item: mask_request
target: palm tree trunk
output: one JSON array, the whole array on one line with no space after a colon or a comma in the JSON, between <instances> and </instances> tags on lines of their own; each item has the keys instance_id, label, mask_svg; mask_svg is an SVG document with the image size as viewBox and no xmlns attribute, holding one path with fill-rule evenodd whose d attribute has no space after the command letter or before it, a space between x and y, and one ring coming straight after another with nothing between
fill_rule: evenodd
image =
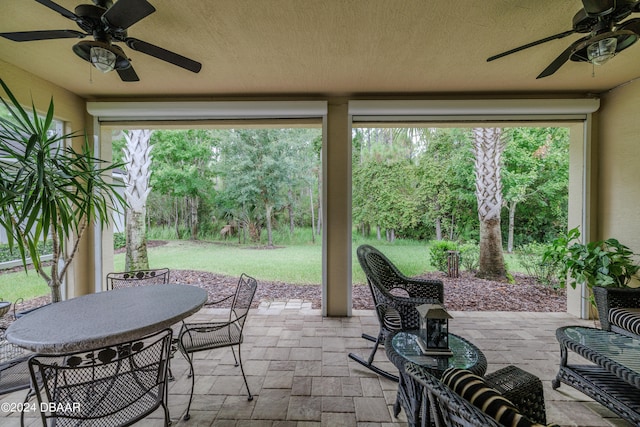
<instances>
[{"instance_id":1,"label":"palm tree trunk","mask_svg":"<svg viewBox=\"0 0 640 427\"><path fill-rule=\"evenodd\" d=\"M475 168L476 180L476 193L480 226L480 252L478 277L496 280L502 280L506 279L500 223L500 213L502 205L501 156L504 149L504 144L501 138L501 129L497 128L473 128L474 140Z\"/></svg>"}]
</instances>

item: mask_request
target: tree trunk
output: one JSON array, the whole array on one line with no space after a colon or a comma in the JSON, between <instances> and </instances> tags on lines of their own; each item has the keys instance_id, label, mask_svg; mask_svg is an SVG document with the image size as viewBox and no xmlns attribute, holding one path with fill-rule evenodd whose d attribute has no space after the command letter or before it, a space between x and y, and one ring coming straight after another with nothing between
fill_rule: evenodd
<instances>
[{"instance_id":1,"label":"tree trunk","mask_svg":"<svg viewBox=\"0 0 640 427\"><path fill-rule=\"evenodd\" d=\"M144 270L149 268L147 250L147 242L145 230L145 224L146 208L140 211L127 210L126 223L126 232L127 248L125 262L125 271Z\"/></svg>"},{"instance_id":2,"label":"tree trunk","mask_svg":"<svg viewBox=\"0 0 640 427\"><path fill-rule=\"evenodd\" d=\"M198 240L199 226L198 212L199 202L199 196L193 196L189 197L190 213L191 218L190 222L191 228L191 240Z\"/></svg>"},{"instance_id":3,"label":"tree trunk","mask_svg":"<svg viewBox=\"0 0 640 427\"><path fill-rule=\"evenodd\" d=\"M476 178L476 193L480 226L480 252L478 277L495 280L506 280L506 274L502 244L500 221L500 214L502 203L501 156L505 146L501 138L501 128L473 128L474 138L475 170Z\"/></svg>"},{"instance_id":4,"label":"tree trunk","mask_svg":"<svg viewBox=\"0 0 640 427\"><path fill-rule=\"evenodd\" d=\"M381 229L379 225L377 227L376 225L377 236L377 240L381 240Z\"/></svg>"},{"instance_id":5,"label":"tree trunk","mask_svg":"<svg viewBox=\"0 0 640 427\"><path fill-rule=\"evenodd\" d=\"M295 228L294 214L293 205L293 194L291 190L290 188L288 193L290 202L287 207L287 208L289 216L290 230L291 235L293 235Z\"/></svg>"},{"instance_id":6,"label":"tree trunk","mask_svg":"<svg viewBox=\"0 0 640 427\"><path fill-rule=\"evenodd\" d=\"M508 235L507 252L512 253L514 249L514 238L515 220L515 216L516 208L518 201L511 201L509 204L509 214Z\"/></svg>"},{"instance_id":7,"label":"tree trunk","mask_svg":"<svg viewBox=\"0 0 640 427\"><path fill-rule=\"evenodd\" d=\"M315 232L316 234L315 225L315 219L314 215L315 215L314 211L313 196L313 191L311 187L309 187L310 203L311 224L312 228L312 242L315 243Z\"/></svg>"},{"instance_id":8,"label":"tree trunk","mask_svg":"<svg viewBox=\"0 0 640 427\"><path fill-rule=\"evenodd\" d=\"M126 271L144 269L148 269L148 262L146 238L146 201L151 189L149 185L151 158L150 154L152 147L149 143L151 131L147 130L131 130L124 133L127 143L124 150L127 167L125 198L128 204L126 211L126 238L127 238L125 267Z\"/></svg>"},{"instance_id":9,"label":"tree trunk","mask_svg":"<svg viewBox=\"0 0 640 427\"><path fill-rule=\"evenodd\" d=\"M441 218L442 217L438 216L435 221L436 240L440 241L441 239L442 241L442 231Z\"/></svg>"},{"instance_id":10,"label":"tree trunk","mask_svg":"<svg viewBox=\"0 0 640 427\"><path fill-rule=\"evenodd\" d=\"M267 245L270 247L274 246L273 245L272 232L272 225L271 216L273 208L271 205L267 205L266 208L266 216L267 236L268 240Z\"/></svg>"}]
</instances>

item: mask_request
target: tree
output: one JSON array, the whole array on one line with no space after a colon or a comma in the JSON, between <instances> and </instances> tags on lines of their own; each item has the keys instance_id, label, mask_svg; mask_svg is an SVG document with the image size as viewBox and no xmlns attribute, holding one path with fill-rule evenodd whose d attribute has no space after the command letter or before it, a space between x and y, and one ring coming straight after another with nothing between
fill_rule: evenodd
<instances>
[{"instance_id":1,"label":"tree","mask_svg":"<svg viewBox=\"0 0 640 427\"><path fill-rule=\"evenodd\" d=\"M501 128L473 128L476 184L476 194L480 224L480 253L478 277L497 280L506 278L500 223L501 219L500 214L502 206L501 157L504 150L504 142L501 137Z\"/></svg>"},{"instance_id":2,"label":"tree","mask_svg":"<svg viewBox=\"0 0 640 427\"><path fill-rule=\"evenodd\" d=\"M54 104L52 98L44 118L38 116L34 105L30 116L23 108L2 80L1 84L9 99L1 98L2 102L10 112L10 118L0 118L0 225L6 229L10 248L18 248L25 271L28 265L27 256L31 258L34 268L50 287L52 303L61 300L61 285L67 271L78 251L80 241L91 224L108 225L112 218L112 210L126 203L117 191L118 185L110 182L113 169L123 167L119 162L108 165L103 161L93 156L86 138L79 152L64 146L66 140L82 136L77 133L62 135L50 131L54 115ZM40 259L38 244L51 238L53 258L50 273L45 269Z\"/></svg>"},{"instance_id":3,"label":"tree","mask_svg":"<svg viewBox=\"0 0 640 427\"><path fill-rule=\"evenodd\" d=\"M565 218L568 193L568 132L566 128L512 128L505 131L507 142L503 156L504 164L502 179L504 191L504 204L508 211L508 227L507 250L510 254L514 248L516 225L516 209L522 206L522 218L519 222L524 234L533 239L537 237L543 241L544 237L537 229L547 230L553 235L553 220L549 221L550 218ZM535 227L525 228L527 222L531 223L532 219L538 219ZM564 229L566 221L562 221Z\"/></svg>"},{"instance_id":4,"label":"tree","mask_svg":"<svg viewBox=\"0 0 640 427\"><path fill-rule=\"evenodd\" d=\"M177 236L180 237L180 226L184 225L188 228L190 239L197 240L199 235L201 210L203 202L213 197L215 173L212 165L215 159L220 138L219 131L191 129L193 130L178 130L156 131L152 138L154 149L154 173L151 180L153 187L159 194L168 196L173 205L173 218Z\"/></svg>"},{"instance_id":5,"label":"tree","mask_svg":"<svg viewBox=\"0 0 640 427\"><path fill-rule=\"evenodd\" d=\"M125 271L140 270L145 270L149 268L147 249L146 224L146 202L151 189L149 185L152 158L150 153L153 147L149 142L153 131L147 130L131 130L124 133L126 144L124 148L124 155L127 173L125 179L125 196L128 206L126 210L126 248Z\"/></svg>"}]
</instances>

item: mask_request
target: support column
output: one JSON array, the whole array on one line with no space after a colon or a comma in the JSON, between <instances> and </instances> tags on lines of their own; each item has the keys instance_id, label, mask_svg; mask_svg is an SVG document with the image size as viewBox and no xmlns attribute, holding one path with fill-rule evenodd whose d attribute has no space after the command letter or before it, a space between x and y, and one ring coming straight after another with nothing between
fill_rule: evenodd
<instances>
[{"instance_id":1,"label":"support column","mask_svg":"<svg viewBox=\"0 0 640 427\"><path fill-rule=\"evenodd\" d=\"M344 99L335 99L328 102L328 113L323 128L323 153L322 158L323 178L323 270L322 315L331 317L350 316L352 304L351 297L351 262L352 258L351 249L351 123L348 111L348 101Z\"/></svg>"}]
</instances>

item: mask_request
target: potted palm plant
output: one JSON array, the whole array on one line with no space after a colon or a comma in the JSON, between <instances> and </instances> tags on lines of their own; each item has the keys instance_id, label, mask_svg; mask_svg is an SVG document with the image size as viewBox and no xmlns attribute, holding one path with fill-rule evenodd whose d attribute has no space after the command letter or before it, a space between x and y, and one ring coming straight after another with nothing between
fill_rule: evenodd
<instances>
[{"instance_id":1,"label":"potted palm plant","mask_svg":"<svg viewBox=\"0 0 640 427\"><path fill-rule=\"evenodd\" d=\"M117 190L118 185L110 182L111 171L122 164L109 164L93 156L90 146L85 135L83 144L79 152L64 144L71 139L84 136L78 133L60 135L50 130L54 116L54 102L50 101L45 117L38 116L34 104L31 112L27 112L20 104L1 78L0 83L7 97L0 97L8 112L8 116L0 117L0 225L6 229L9 246L12 250L17 249L26 270L31 262L36 272L49 284L52 302L61 301L61 284L69 267L78 251L80 241L91 224L98 223L103 226L111 222L113 208L117 209L125 203ZM50 268L44 268L37 246L50 239L52 246L52 260Z\"/></svg>"},{"instance_id":2,"label":"potted palm plant","mask_svg":"<svg viewBox=\"0 0 640 427\"><path fill-rule=\"evenodd\" d=\"M579 283L585 283L592 292L592 301L596 306L603 329L608 329L608 311L613 306L621 306L630 295L635 295L635 299L640 300L640 288L630 288L629 284L640 268L634 259L634 254L632 250L613 238L586 243L579 242L580 232L575 228L554 240L544 255L543 262L551 262L559 267L561 285L565 286L568 279L573 279L570 283L573 288Z\"/></svg>"}]
</instances>

